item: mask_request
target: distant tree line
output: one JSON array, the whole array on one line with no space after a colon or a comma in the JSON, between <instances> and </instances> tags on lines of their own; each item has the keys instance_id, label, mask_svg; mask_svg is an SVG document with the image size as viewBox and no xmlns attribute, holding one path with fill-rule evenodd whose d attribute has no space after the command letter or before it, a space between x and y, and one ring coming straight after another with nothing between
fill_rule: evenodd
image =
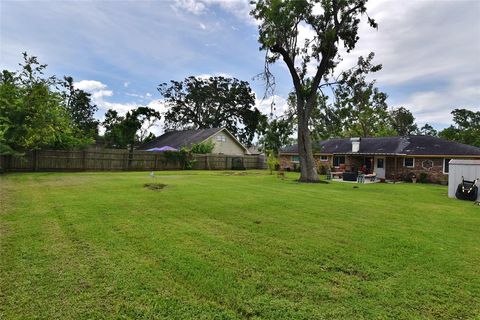
<instances>
[{"instance_id":1,"label":"distant tree line","mask_svg":"<svg viewBox=\"0 0 480 320\"><path fill-rule=\"evenodd\" d=\"M0 154L13 154L36 149L63 149L82 148L96 142L111 148L131 149L156 137L150 130L164 117L164 130L197 129L219 127L225 127L248 147L255 143L261 149L276 155L282 147L296 142L293 135L297 128L296 94L292 93L288 98L289 107L285 115L270 118L255 107L255 96L247 81L218 76L208 78L188 77L181 81L160 84L158 90L164 99L167 110L163 115L149 107L139 106L123 115L112 109L107 111L101 124L95 117L99 107L92 103L91 94L75 87L73 77L45 76L47 66L38 62L37 58L23 53L23 60L18 71L4 70L0 76ZM328 85L331 90L330 97L319 90L313 102L308 127L311 137L317 141L334 137L411 135L415 134L436 136L480 147L480 112L457 108L452 112L454 124L438 132L429 123L419 128L412 113L405 107L389 109L386 102L387 96L375 86L375 81L367 81L367 75L378 71L382 66L371 63L374 57L372 53L368 57L359 59L356 67L346 71ZM104 130L103 135L98 134L100 124Z\"/></svg>"}]
</instances>

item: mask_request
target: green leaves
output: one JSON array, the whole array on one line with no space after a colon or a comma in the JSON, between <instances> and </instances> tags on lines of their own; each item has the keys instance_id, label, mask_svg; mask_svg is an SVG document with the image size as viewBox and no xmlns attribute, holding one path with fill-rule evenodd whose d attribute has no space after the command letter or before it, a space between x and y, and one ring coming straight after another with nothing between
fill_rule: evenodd
<instances>
[{"instance_id":1,"label":"green leaves","mask_svg":"<svg viewBox=\"0 0 480 320\"><path fill-rule=\"evenodd\" d=\"M456 109L450 113L452 113L455 125L453 125L441 131L439 134L440 137L457 142L475 146L480 147L480 111L475 112L467 109Z\"/></svg>"},{"instance_id":2,"label":"green leaves","mask_svg":"<svg viewBox=\"0 0 480 320\"><path fill-rule=\"evenodd\" d=\"M93 141L81 135L72 121L64 102L64 95L58 89L61 83L53 76L49 77L44 76L46 66L39 63L36 57L24 54L24 62L20 71L15 72L4 70L0 78L0 142L4 145L3 150L12 150L21 151L48 148L70 148L82 146Z\"/></svg>"},{"instance_id":3,"label":"green leaves","mask_svg":"<svg viewBox=\"0 0 480 320\"><path fill-rule=\"evenodd\" d=\"M190 152L196 154L207 154L212 153L213 150L215 146L215 144L213 141L209 140L209 141L199 143L191 145L190 148Z\"/></svg>"},{"instance_id":4,"label":"green leaves","mask_svg":"<svg viewBox=\"0 0 480 320\"><path fill-rule=\"evenodd\" d=\"M372 62L375 54L371 53L366 58L360 57L355 68L343 72L339 80L339 85L335 90L336 103L335 103L337 111L343 119L343 126L347 136L359 136L363 137L385 135L389 130L388 116L386 99L387 95L379 90L375 85L375 81L368 81L366 78L368 74L375 72L381 69L381 65L374 65Z\"/></svg>"},{"instance_id":5,"label":"green leaves","mask_svg":"<svg viewBox=\"0 0 480 320\"><path fill-rule=\"evenodd\" d=\"M146 141L146 139L151 140L153 135L148 131L161 117L160 112L148 107L139 107L135 109L127 112L125 116L119 116L117 111L110 109L106 112L104 122L102 123L106 130L104 135L106 144L110 147L115 148L124 148L128 147L132 148L137 142L142 143Z\"/></svg>"}]
</instances>

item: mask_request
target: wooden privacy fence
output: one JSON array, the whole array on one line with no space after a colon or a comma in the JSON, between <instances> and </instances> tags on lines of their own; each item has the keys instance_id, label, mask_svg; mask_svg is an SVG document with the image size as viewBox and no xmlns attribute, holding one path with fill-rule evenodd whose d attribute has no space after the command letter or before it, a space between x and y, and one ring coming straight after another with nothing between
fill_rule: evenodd
<instances>
[{"instance_id":1,"label":"wooden privacy fence","mask_svg":"<svg viewBox=\"0 0 480 320\"><path fill-rule=\"evenodd\" d=\"M96 149L94 150L73 151L57 150L42 150L30 152L21 157L9 156L0 156L0 167L5 171L26 171L111 171L174 170L179 170L183 169L181 163L174 159L167 159L163 153L134 150L131 154L128 150L106 149ZM265 158L263 155L244 155L240 156L232 155L206 154L193 154L194 163L192 169L199 170L224 170L239 169L243 168L248 169L266 169Z\"/></svg>"}]
</instances>

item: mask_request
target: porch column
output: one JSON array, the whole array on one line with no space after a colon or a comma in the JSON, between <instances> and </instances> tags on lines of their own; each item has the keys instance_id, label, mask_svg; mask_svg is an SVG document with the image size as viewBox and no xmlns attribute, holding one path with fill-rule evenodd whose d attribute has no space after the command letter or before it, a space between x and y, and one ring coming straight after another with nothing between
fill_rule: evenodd
<instances>
[{"instance_id":1,"label":"porch column","mask_svg":"<svg viewBox=\"0 0 480 320\"><path fill-rule=\"evenodd\" d=\"M394 184L396 183L397 173L397 157L398 156L394 155Z\"/></svg>"}]
</instances>

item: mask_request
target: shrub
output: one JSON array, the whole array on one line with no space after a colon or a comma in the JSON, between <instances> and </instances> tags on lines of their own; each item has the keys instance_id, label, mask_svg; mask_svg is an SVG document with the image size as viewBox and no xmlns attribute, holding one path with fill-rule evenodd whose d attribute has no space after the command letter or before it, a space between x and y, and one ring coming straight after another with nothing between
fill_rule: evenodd
<instances>
[{"instance_id":1,"label":"shrub","mask_svg":"<svg viewBox=\"0 0 480 320\"><path fill-rule=\"evenodd\" d=\"M420 173L418 177L418 181L421 183L428 183L429 181L427 173L423 172L421 173Z\"/></svg>"},{"instance_id":2,"label":"shrub","mask_svg":"<svg viewBox=\"0 0 480 320\"><path fill-rule=\"evenodd\" d=\"M191 153L188 149L184 148L183 148L178 151L165 151L164 154L166 162L174 162L174 163L178 162L183 170L191 170L196 161L192 158L192 154Z\"/></svg>"},{"instance_id":3,"label":"shrub","mask_svg":"<svg viewBox=\"0 0 480 320\"><path fill-rule=\"evenodd\" d=\"M274 155L272 151L270 151L268 152L267 165L270 171L270 174L273 174L273 171L277 170L278 167L279 169L279 162L278 158Z\"/></svg>"},{"instance_id":4,"label":"shrub","mask_svg":"<svg viewBox=\"0 0 480 320\"><path fill-rule=\"evenodd\" d=\"M214 148L215 144L213 141L209 140L210 141L203 142L196 144L192 144L190 149L190 153L191 152L195 154L207 154L212 153L212 152Z\"/></svg>"},{"instance_id":5,"label":"shrub","mask_svg":"<svg viewBox=\"0 0 480 320\"><path fill-rule=\"evenodd\" d=\"M326 175L329 168L329 167L323 164L320 164L318 170L319 168L318 172L319 170L319 174L324 175Z\"/></svg>"}]
</instances>

